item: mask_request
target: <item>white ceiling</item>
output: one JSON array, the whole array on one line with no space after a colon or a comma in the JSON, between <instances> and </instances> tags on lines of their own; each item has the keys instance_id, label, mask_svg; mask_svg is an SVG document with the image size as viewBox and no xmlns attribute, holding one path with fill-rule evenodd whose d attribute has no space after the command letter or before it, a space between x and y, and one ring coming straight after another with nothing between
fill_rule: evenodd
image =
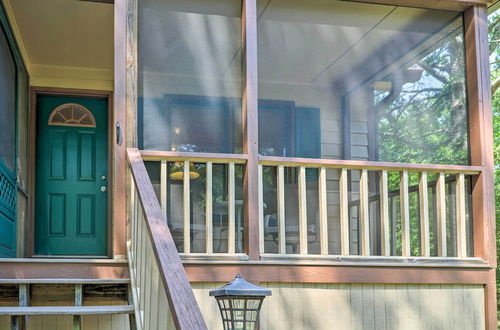
<instances>
[{"instance_id":1,"label":"white ceiling","mask_svg":"<svg viewBox=\"0 0 500 330\"><path fill-rule=\"evenodd\" d=\"M9 0L25 47L31 64L100 69L113 69L113 5L73 0Z\"/></svg>"},{"instance_id":2,"label":"white ceiling","mask_svg":"<svg viewBox=\"0 0 500 330\"><path fill-rule=\"evenodd\" d=\"M346 73L356 65L369 60L374 65L383 66L391 51L400 47L410 50L443 27L444 23L455 17L457 13L342 1L326 0L305 1L301 0L258 0L258 10L259 80L295 84L328 84ZM213 78L238 78L240 62L241 30L239 1L229 0L220 1L194 0L172 1L142 0L143 10L140 14L140 53L142 71L184 76L201 76Z\"/></svg>"}]
</instances>

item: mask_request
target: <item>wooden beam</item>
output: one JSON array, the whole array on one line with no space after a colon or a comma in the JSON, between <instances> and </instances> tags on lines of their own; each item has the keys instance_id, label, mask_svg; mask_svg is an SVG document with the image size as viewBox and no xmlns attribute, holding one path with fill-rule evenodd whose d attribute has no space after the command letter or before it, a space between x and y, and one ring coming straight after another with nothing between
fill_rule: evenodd
<instances>
[{"instance_id":1,"label":"wooden beam","mask_svg":"<svg viewBox=\"0 0 500 330\"><path fill-rule=\"evenodd\" d=\"M432 173L441 173L454 174L463 173L467 175L475 175L480 174L483 169L483 166L471 166L449 165L427 164L400 163L382 162L347 160L321 159L300 158L268 156L259 156L260 163L265 166L274 166L281 165L289 167L297 167L304 166L312 168L321 168L319 167L343 169L344 168L351 170L357 170L380 171L384 170L398 172L402 171L415 172L420 172L424 171Z\"/></svg>"},{"instance_id":2,"label":"wooden beam","mask_svg":"<svg viewBox=\"0 0 500 330\"><path fill-rule=\"evenodd\" d=\"M12 279L23 280L38 279L74 280L78 279L85 280L96 280L100 279L117 280L129 280L128 266L126 262L102 262L98 263L80 262L51 262L52 258L45 261L33 262L14 262L4 261L0 262L0 282L4 279Z\"/></svg>"},{"instance_id":3,"label":"wooden beam","mask_svg":"<svg viewBox=\"0 0 500 330\"><path fill-rule=\"evenodd\" d=\"M391 252L390 251L389 212L388 182L388 174L385 170L381 172L379 185L380 189L380 207L381 229L381 256L390 256Z\"/></svg>"},{"instance_id":4,"label":"wooden beam","mask_svg":"<svg viewBox=\"0 0 500 330\"><path fill-rule=\"evenodd\" d=\"M411 255L410 238L410 214L408 184L408 172L403 170L400 174L400 203L401 225L401 232L402 244L401 242L402 256L406 257Z\"/></svg>"},{"instance_id":5,"label":"wooden beam","mask_svg":"<svg viewBox=\"0 0 500 330\"><path fill-rule=\"evenodd\" d=\"M244 205L244 249L251 260L258 260L261 253L259 243L259 223L258 186L256 183L258 179L258 168L259 164L258 155L258 85L257 46L257 7L256 0L242 0L242 14L241 18L242 28L243 79L242 117L243 127L243 152L248 155L247 165L245 167L243 183L244 200L247 202Z\"/></svg>"},{"instance_id":6,"label":"wooden beam","mask_svg":"<svg viewBox=\"0 0 500 330\"><path fill-rule=\"evenodd\" d=\"M491 105L488 34L488 18L487 7L478 5L470 8L464 13L465 30L467 89L468 94L470 157L472 165L485 168L479 176L473 177L472 184L472 211L474 252L475 256L480 257L488 261L492 268L496 268L496 253L494 183L493 132ZM496 295L491 287L495 284L489 284L487 290L487 298L485 302L486 312L486 329L496 329L497 318L496 311Z\"/></svg>"},{"instance_id":7,"label":"wooden beam","mask_svg":"<svg viewBox=\"0 0 500 330\"><path fill-rule=\"evenodd\" d=\"M177 161L183 161L188 160L194 163L203 163L210 162L218 164L225 164L229 162L233 162L236 164L244 164L247 162L248 156L244 154L235 154L213 153L182 152L170 151L163 151L141 150L140 153L144 161L158 161L167 160L172 162Z\"/></svg>"},{"instance_id":8,"label":"wooden beam","mask_svg":"<svg viewBox=\"0 0 500 330\"><path fill-rule=\"evenodd\" d=\"M426 257L430 257L430 233L429 224L428 201L428 192L427 173L422 171L419 176L419 204L420 226L420 239L421 243L420 246L420 255Z\"/></svg>"},{"instance_id":9,"label":"wooden beam","mask_svg":"<svg viewBox=\"0 0 500 330\"><path fill-rule=\"evenodd\" d=\"M437 173L436 196L435 194L437 210L436 221L437 224L436 229L437 243L438 257L447 257L447 247L446 218L446 208L445 177L444 173Z\"/></svg>"},{"instance_id":10,"label":"wooden beam","mask_svg":"<svg viewBox=\"0 0 500 330\"><path fill-rule=\"evenodd\" d=\"M474 5L484 5L488 4L492 2L491 0L350 0L357 2L373 3L390 5L411 7L432 9L436 9L458 11L463 11L470 7Z\"/></svg>"},{"instance_id":11,"label":"wooden beam","mask_svg":"<svg viewBox=\"0 0 500 330\"><path fill-rule=\"evenodd\" d=\"M344 266L340 267L316 266L263 264L247 265L199 265L189 264L184 267L191 282L226 282L234 279L234 275L239 273L246 278L251 278L257 282L322 283L363 283L396 284L485 284L491 282L492 269L456 268L382 267Z\"/></svg>"},{"instance_id":12,"label":"wooden beam","mask_svg":"<svg viewBox=\"0 0 500 330\"><path fill-rule=\"evenodd\" d=\"M322 167L319 172L319 185L318 189L319 199L318 197L319 205L319 216L320 244L320 253L323 255L329 255L328 242L328 222L327 205L328 201L327 194L327 175L326 168Z\"/></svg>"},{"instance_id":13,"label":"wooden beam","mask_svg":"<svg viewBox=\"0 0 500 330\"><path fill-rule=\"evenodd\" d=\"M299 168L298 189L298 198L299 220L299 246L300 254L304 255L308 254L307 224L307 203L306 180L306 170L303 166Z\"/></svg>"},{"instance_id":14,"label":"wooden beam","mask_svg":"<svg viewBox=\"0 0 500 330\"><path fill-rule=\"evenodd\" d=\"M341 169L340 172L339 186L340 220L340 225L341 255L347 256L350 252L349 229L349 216L348 205L349 201L348 192L348 174L347 169Z\"/></svg>"},{"instance_id":15,"label":"wooden beam","mask_svg":"<svg viewBox=\"0 0 500 330\"><path fill-rule=\"evenodd\" d=\"M119 123L122 136L122 140L118 141L114 138L115 143L113 143L114 155L113 168L114 176L112 180L113 190L113 222L115 226L114 232L113 245L114 254L126 255L126 234L125 223L127 219L127 190L126 177L127 179L126 141L125 128L127 124L126 119L126 88L127 66L126 60L127 48L127 42L126 38L127 30L127 8L126 1L118 1L114 6L114 95L113 110L114 120L112 134L113 138L117 136L117 126Z\"/></svg>"},{"instance_id":16,"label":"wooden beam","mask_svg":"<svg viewBox=\"0 0 500 330\"><path fill-rule=\"evenodd\" d=\"M361 238L361 255L366 256L370 256L370 234L369 211L369 202L368 179L368 170L361 170L360 183L359 181L360 191L360 202L359 209L360 207L359 216L359 227Z\"/></svg>"},{"instance_id":17,"label":"wooden beam","mask_svg":"<svg viewBox=\"0 0 500 330\"><path fill-rule=\"evenodd\" d=\"M132 175L137 188L137 195L144 214L144 219L151 248L154 253L152 258L158 267L161 281L165 291L176 328L179 329L207 329L198 304L195 299L193 291L189 283L173 238L167 225L165 216L162 211L139 151L136 149L128 149L128 159Z\"/></svg>"},{"instance_id":18,"label":"wooden beam","mask_svg":"<svg viewBox=\"0 0 500 330\"><path fill-rule=\"evenodd\" d=\"M285 185L284 166L278 166L277 173L277 205L278 211L277 209L278 221L278 234L279 236L278 241L278 245L279 249L278 250L280 254L286 254L286 236L285 213Z\"/></svg>"}]
</instances>

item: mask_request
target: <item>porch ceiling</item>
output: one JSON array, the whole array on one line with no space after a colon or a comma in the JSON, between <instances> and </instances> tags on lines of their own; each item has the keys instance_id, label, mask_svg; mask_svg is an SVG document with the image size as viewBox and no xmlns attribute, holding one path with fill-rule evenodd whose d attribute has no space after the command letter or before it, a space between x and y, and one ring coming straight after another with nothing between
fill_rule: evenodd
<instances>
[{"instance_id":1,"label":"porch ceiling","mask_svg":"<svg viewBox=\"0 0 500 330\"><path fill-rule=\"evenodd\" d=\"M46 66L67 67L93 70L97 69L113 70L113 5L95 2L87 2L75 0L5 0L6 5L11 8L11 13L17 26L20 42L25 51L25 56L29 66Z\"/></svg>"}]
</instances>

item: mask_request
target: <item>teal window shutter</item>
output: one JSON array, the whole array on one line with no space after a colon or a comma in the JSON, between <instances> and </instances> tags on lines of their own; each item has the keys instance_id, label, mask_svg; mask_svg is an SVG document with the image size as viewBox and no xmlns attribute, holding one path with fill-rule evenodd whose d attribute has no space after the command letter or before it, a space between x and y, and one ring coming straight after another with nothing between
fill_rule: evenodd
<instances>
[{"instance_id":1,"label":"teal window shutter","mask_svg":"<svg viewBox=\"0 0 500 330\"><path fill-rule=\"evenodd\" d=\"M321 158L321 150L320 109L311 107L295 107L295 135L296 157L305 158ZM318 169L306 169L306 182L318 182Z\"/></svg>"}]
</instances>

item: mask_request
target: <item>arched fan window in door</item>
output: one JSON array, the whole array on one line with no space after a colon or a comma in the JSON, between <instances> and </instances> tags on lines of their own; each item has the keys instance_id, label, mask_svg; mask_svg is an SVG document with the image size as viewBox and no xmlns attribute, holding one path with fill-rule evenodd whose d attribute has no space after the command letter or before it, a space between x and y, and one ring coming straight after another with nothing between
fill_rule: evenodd
<instances>
[{"instance_id":1,"label":"arched fan window in door","mask_svg":"<svg viewBox=\"0 0 500 330\"><path fill-rule=\"evenodd\" d=\"M90 111L86 108L78 104L71 103L67 103L59 106L53 110L50 116L48 121L48 125L57 126L66 126L89 127L96 127L96 122L94 117Z\"/></svg>"}]
</instances>

